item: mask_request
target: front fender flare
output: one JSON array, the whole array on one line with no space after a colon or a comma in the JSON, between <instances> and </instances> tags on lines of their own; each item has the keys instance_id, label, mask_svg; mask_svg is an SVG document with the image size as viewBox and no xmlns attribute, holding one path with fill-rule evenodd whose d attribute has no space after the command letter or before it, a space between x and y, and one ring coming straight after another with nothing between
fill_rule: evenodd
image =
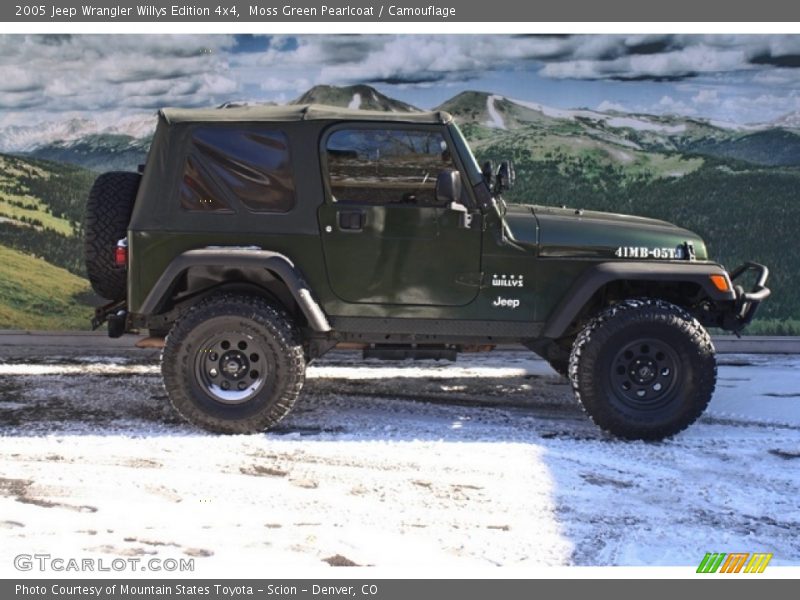
<instances>
[{"instance_id":1,"label":"front fender flare","mask_svg":"<svg viewBox=\"0 0 800 600\"><path fill-rule=\"evenodd\" d=\"M712 263L699 264L695 263L605 262L596 265L583 272L573 284L548 319L543 330L543 337L555 339L561 337L586 304L597 291L607 284L616 281L650 281L682 283L687 282L699 285L711 299L718 301L734 301L736 297L727 272L719 265ZM726 277L729 283L729 292L721 292L713 284L709 276L717 274Z\"/></svg>"},{"instance_id":2,"label":"front fender flare","mask_svg":"<svg viewBox=\"0 0 800 600\"><path fill-rule=\"evenodd\" d=\"M156 314L167 298L178 277L192 266L209 266L261 268L270 272L284 282L305 316L311 328L318 332L329 332L331 328L324 312L314 297L300 272L290 259L279 253L253 248L227 247L210 247L186 251L179 255L169 264L150 291L141 306L140 313L147 315Z\"/></svg>"}]
</instances>

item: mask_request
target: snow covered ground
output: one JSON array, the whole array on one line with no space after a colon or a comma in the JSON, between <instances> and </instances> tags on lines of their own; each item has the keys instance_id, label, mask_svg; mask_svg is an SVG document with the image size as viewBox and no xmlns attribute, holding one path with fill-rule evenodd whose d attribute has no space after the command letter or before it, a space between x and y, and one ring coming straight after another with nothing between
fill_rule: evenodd
<instances>
[{"instance_id":1,"label":"snow covered ground","mask_svg":"<svg viewBox=\"0 0 800 600\"><path fill-rule=\"evenodd\" d=\"M334 354L310 368L303 398L291 416L274 432L245 436L214 436L187 426L168 408L157 365L130 358L70 358L0 364L0 576L13 576L12 558L20 553L73 557L195 558L195 576L246 575L265 565L311 574L330 564L374 565L391 569L434 568L444 573L474 573L497 564L525 573L542 566L597 565L663 565L695 567L706 552L773 552L772 565L800 565L800 356L722 355L717 392L707 414L685 432L664 443L620 442L598 431L576 405L566 384L546 364L523 353L506 352L463 358L457 363L363 363L353 354Z\"/></svg>"}]
</instances>

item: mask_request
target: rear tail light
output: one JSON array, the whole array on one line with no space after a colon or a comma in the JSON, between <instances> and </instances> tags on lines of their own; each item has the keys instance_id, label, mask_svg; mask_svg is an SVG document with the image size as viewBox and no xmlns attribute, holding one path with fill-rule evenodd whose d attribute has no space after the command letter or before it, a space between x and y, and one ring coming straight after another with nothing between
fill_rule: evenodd
<instances>
[{"instance_id":1,"label":"rear tail light","mask_svg":"<svg viewBox=\"0 0 800 600\"><path fill-rule=\"evenodd\" d=\"M116 246L114 250L114 263L116 267L126 267L128 260L128 245L127 238L123 238L117 242Z\"/></svg>"}]
</instances>

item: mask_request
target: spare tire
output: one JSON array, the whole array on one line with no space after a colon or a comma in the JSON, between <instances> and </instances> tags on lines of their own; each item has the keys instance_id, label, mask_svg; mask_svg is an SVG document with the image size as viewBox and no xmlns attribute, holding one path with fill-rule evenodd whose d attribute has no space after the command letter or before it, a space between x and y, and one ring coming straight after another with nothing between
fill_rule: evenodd
<instances>
[{"instance_id":1,"label":"spare tire","mask_svg":"<svg viewBox=\"0 0 800 600\"><path fill-rule=\"evenodd\" d=\"M126 269L116 267L114 263L114 252L117 242L127 236L127 230L141 178L141 174L129 172L108 172L97 177L89 194L86 210L84 245L86 270L92 287L97 294L112 301L118 301L126 298Z\"/></svg>"}]
</instances>

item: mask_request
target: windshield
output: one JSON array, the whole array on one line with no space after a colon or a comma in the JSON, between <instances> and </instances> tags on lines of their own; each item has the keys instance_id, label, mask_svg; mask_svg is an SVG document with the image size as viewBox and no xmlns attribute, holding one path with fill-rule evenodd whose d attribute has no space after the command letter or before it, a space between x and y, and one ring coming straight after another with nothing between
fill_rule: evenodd
<instances>
[{"instance_id":1,"label":"windshield","mask_svg":"<svg viewBox=\"0 0 800 600\"><path fill-rule=\"evenodd\" d=\"M473 154L468 144L463 135L455 123L451 123L448 127L457 151L462 160L470 182L474 186L482 182L483 178L478 163Z\"/></svg>"}]
</instances>

